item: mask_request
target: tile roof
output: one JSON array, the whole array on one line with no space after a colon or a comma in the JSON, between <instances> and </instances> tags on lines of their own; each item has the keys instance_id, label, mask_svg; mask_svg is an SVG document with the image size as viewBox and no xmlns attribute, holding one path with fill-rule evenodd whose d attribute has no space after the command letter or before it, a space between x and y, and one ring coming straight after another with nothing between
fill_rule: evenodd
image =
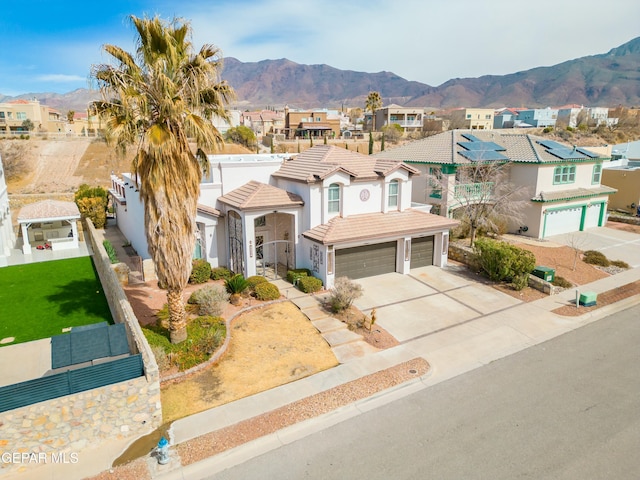
<instances>
[{"instance_id":1,"label":"tile roof","mask_svg":"<svg viewBox=\"0 0 640 480\"><path fill-rule=\"evenodd\" d=\"M317 226L302 233L307 238L325 244L336 244L357 241L387 238L397 238L403 236L414 236L420 234L427 234L449 229L460 223L455 220L413 209L408 209L401 212L396 211L385 213L380 212L367 214L353 215L346 217L334 217L328 223Z\"/></svg>"},{"instance_id":2,"label":"tile roof","mask_svg":"<svg viewBox=\"0 0 640 480\"><path fill-rule=\"evenodd\" d=\"M356 180L370 180L385 176L399 168L403 168L411 174L418 174L416 169L397 160L381 159L351 151L333 145L319 145L306 150L291 160L285 161L280 169L271 175L278 177L310 183L314 183L337 171L341 171L351 176Z\"/></svg>"},{"instance_id":3,"label":"tile roof","mask_svg":"<svg viewBox=\"0 0 640 480\"><path fill-rule=\"evenodd\" d=\"M304 202L300 196L277 187L252 180L240 187L233 190L218 198L219 201L242 210L273 208L295 207L304 205Z\"/></svg>"},{"instance_id":4,"label":"tile roof","mask_svg":"<svg viewBox=\"0 0 640 480\"><path fill-rule=\"evenodd\" d=\"M616 193L617 189L603 185L591 188L579 188L561 191L545 192L540 192L536 197L532 198L532 201L539 202L549 202L562 201L582 198L586 198L604 195L608 195Z\"/></svg>"},{"instance_id":5,"label":"tile roof","mask_svg":"<svg viewBox=\"0 0 640 480\"><path fill-rule=\"evenodd\" d=\"M552 154L542 145L537 142L549 139L528 134L512 133L503 133L493 130L451 130L424 139L413 141L399 147L375 154L374 157L389 159L410 163L449 164L463 165L473 163L458 153L465 150L457 143L469 141L462 134L470 134L485 142L493 142L505 148L500 153L508 157L510 161L520 163L558 163L564 161ZM582 155L567 161L590 161L590 156ZM572 149L573 145L563 144L567 149Z\"/></svg>"},{"instance_id":6,"label":"tile roof","mask_svg":"<svg viewBox=\"0 0 640 480\"><path fill-rule=\"evenodd\" d=\"M213 216L215 217L219 217L223 216L221 212L217 209L206 205L201 204L197 204L197 210L198 212Z\"/></svg>"},{"instance_id":7,"label":"tile roof","mask_svg":"<svg viewBox=\"0 0 640 480\"><path fill-rule=\"evenodd\" d=\"M18 222L24 222L29 221L71 218L80 218L80 213L77 206L74 202L69 202L53 200L46 200L23 206L18 215Z\"/></svg>"}]
</instances>

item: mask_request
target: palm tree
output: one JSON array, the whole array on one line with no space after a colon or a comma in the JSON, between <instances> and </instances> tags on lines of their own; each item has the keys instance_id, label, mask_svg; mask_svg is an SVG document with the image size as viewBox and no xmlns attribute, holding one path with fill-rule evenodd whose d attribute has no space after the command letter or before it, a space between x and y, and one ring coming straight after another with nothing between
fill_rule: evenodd
<instances>
[{"instance_id":1,"label":"palm tree","mask_svg":"<svg viewBox=\"0 0 640 480\"><path fill-rule=\"evenodd\" d=\"M366 100L365 107L365 111L370 111L372 115L371 131L373 131L375 126L375 120L374 116L376 110L382 107L382 99L380 93L376 91L371 91L368 95Z\"/></svg>"},{"instance_id":2,"label":"palm tree","mask_svg":"<svg viewBox=\"0 0 640 480\"><path fill-rule=\"evenodd\" d=\"M167 22L158 18L140 18L130 16L138 35L135 56L112 44L102 47L116 62L92 66L92 75L101 90L102 100L92 103L93 111L104 119L107 140L121 152L132 146L136 149L132 167L140 183L140 192L144 206L146 235L151 256L155 263L159 286L167 290L171 343L178 343L186 339L186 314L182 296L191 271L191 262L195 241L195 221L197 201L203 169L207 167L206 151L216 150L223 142L223 137L210 121L213 115L228 119L226 104L234 98L234 91L220 77L222 62L220 51L214 45L205 45L195 52L190 40L192 31L190 24L177 19ZM193 152L190 142L196 145Z\"/></svg>"}]
</instances>

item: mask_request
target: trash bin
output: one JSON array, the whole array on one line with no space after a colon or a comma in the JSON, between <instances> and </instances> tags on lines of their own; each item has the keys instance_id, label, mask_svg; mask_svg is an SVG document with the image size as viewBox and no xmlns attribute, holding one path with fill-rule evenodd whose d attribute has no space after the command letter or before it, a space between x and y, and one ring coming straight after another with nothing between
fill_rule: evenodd
<instances>
[{"instance_id":1,"label":"trash bin","mask_svg":"<svg viewBox=\"0 0 640 480\"><path fill-rule=\"evenodd\" d=\"M542 279L548 282L553 282L555 278L555 270L551 268L542 266L536 266L533 271L532 274L537 277Z\"/></svg>"}]
</instances>

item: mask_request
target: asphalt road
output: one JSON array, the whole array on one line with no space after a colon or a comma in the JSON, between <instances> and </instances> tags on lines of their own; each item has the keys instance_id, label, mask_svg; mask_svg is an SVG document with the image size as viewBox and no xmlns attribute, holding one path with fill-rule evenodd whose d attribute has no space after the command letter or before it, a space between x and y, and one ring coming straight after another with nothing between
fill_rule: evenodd
<instances>
[{"instance_id":1,"label":"asphalt road","mask_svg":"<svg viewBox=\"0 0 640 480\"><path fill-rule=\"evenodd\" d=\"M640 479L640 307L636 306L549 341L361 415L210 477L215 480L238 479L510 479L619 480Z\"/></svg>"}]
</instances>

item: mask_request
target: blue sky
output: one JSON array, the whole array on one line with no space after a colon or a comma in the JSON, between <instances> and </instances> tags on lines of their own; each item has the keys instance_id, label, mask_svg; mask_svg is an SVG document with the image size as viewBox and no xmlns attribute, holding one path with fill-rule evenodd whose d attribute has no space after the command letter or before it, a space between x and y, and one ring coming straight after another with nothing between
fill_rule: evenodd
<instances>
[{"instance_id":1,"label":"blue sky","mask_svg":"<svg viewBox=\"0 0 640 480\"><path fill-rule=\"evenodd\" d=\"M332 0L305 2L298 0L109 0L102 2L33 0L29 2L5 2L0 10L0 95L15 95L36 92L64 92L88 87L91 65L107 61L100 48L105 44L115 44L132 52L134 32L126 17L158 14L165 18L180 17L190 21L194 31L194 44L213 43L227 56L235 57L244 62L283 58L306 64L327 64L340 69L370 72L391 71L404 78L436 86L452 78L511 73L539 66L551 65L582 56L603 53L640 35L640 2L636 0L539 0L533 1L491 0Z\"/></svg>"}]
</instances>

